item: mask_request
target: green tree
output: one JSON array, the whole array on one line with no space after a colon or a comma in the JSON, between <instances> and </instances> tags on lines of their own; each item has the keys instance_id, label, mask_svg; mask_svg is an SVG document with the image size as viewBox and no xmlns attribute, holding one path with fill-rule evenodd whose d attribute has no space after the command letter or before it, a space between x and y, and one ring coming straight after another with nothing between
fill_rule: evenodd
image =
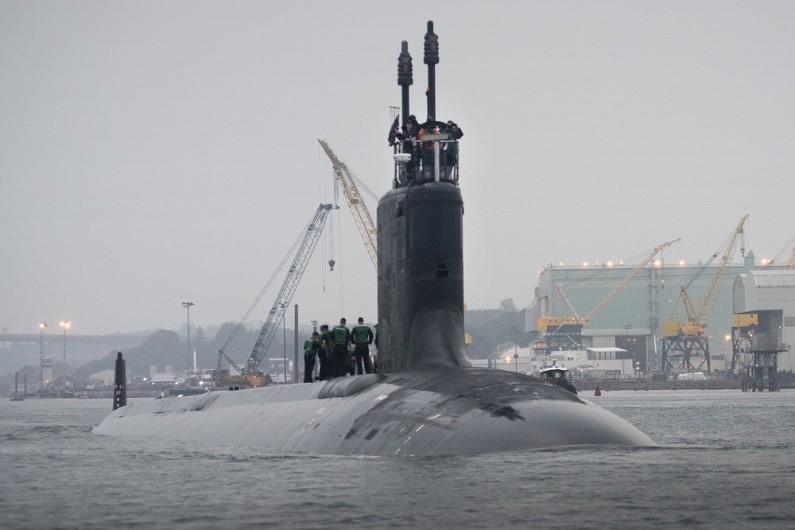
<instances>
[{"instance_id":1,"label":"green tree","mask_svg":"<svg viewBox=\"0 0 795 530\"><path fill-rule=\"evenodd\" d=\"M518 310L515 305L513 298L508 298L502 300L500 304L502 312L517 312Z\"/></svg>"},{"instance_id":2,"label":"green tree","mask_svg":"<svg viewBox=\"0 0 795 530\"><path fill-rule=\"evenodd\" d=\"M530 343L531 334L524 331L525 310L517 310L512 299L506 299L501 302L501 309L471 310L467 311L465 317L465 329L472 337L472 344L469 345L468 354L471 358L487 358L493 356L501 343L515 343L524 348Z\"/></svg>"}]
</instances>

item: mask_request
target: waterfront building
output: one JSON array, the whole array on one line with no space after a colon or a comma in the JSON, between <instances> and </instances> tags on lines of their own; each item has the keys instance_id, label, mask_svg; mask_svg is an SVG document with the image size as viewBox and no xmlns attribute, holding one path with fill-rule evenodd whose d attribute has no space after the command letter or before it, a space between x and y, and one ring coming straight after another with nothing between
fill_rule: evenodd
<instances>
[{"instance_id":1,"label":"waterfront building","mask_svg":"<svg viewBox=\"0 0 795 530\"><path fill-rule=\"evenodd\" d=\"M619 348L627 351L616 355L637 362L636 370L647 375L655 373L718 372L728 371L733 354L732 349L733 313L758 309L782 310L780 343L789 344L795 341L795 303L793 299L795 276L781 267L771 267L763 271L755 262L753 252L748 251L740 264L730 264L724 269L725 277L718 287L715 303L706 319L707 353L695 348L684 357L677 345L666 338L665 328L673 321L688 321L681 292L686 286L689 300L696 305L705 296L719 267L681 264L671 265L661 260L652 262L638 272L634 266L603 263L593 266L546 266L541 271L526 318L525 329L533 334L537 351L547 354L556 351L595 348ZM790 352L784 350L778 357L778 369L792 371L794 366ZM789 274L789 282L770 280L776 271ZM626 282L610 301L591 314L610 293ZM733 293L742 291L744 297L742 303L734 301ZM566 325L567 319L574 323L577 317L581 318L577 325ZM754 288L740 287L753 284ZM547 326L551 321L557 325Z\"/></svg>"}]
</instances>

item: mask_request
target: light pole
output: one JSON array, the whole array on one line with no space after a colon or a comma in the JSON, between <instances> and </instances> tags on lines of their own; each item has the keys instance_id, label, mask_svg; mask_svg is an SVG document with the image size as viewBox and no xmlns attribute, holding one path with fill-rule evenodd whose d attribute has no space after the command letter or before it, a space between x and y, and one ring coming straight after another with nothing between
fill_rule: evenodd
<instances>
[{"instance_id":1,"label":"light pole","mask_svg":"<svg viewBox=\"0 0 795 530\"><path fill-rule=\"evenodd\" d=\"M47 328L47 322L40 322L38 326L40 329L40 391L44 390L43 389L43 358L44 360L43 353L43 333L45 328Z\"/></svg>"},{"instance_id":2,"label":"light pole","mask_svg":"<svg viewBox=\"0 0 795 530\"><path fill-rule=\"evenodd\" d=\"M518 373L518 352L517 347L518 349L517 340L517 326L514 326L514 336L515 352L514 356L515 364L515 372Z\"/></svg>"},{"instance_id":3,"label":"light pole","mask_svg":"<svg viewBox=\"0 0 795 530\"><path fill-rule=\"evenodd\" d=\"M66 369L66 332L71 326L71 320L65 320L61 321L59 325L63 328L63 365L64 375L63 373L64 380L63 384L65 389L66 383L66 374L67 376Z\"/></svg>"},{"instance_id":4,"label":"light pole","mask_svg":"<svg viewBox=\"0 0 795 530\"><path fill-rule=\"evenodd\" d=\"M190 371L191 361L191 355L190 332L190 316L189 318L190 311L190 307L196 305L192 302L188 301L186 302L182 302L182 306L186 308L187 312L187 337L188 359L188 372Z\"/></svg>"}]
</instances>

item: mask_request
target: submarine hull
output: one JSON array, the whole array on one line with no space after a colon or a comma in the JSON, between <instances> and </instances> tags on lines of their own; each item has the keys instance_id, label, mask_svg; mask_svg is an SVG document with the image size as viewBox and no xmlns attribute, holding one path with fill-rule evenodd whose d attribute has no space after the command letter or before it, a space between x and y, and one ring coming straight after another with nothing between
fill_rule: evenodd
<instances>
[{"instance_id":1,"label":"submarine hull","mask_svg":"<svg viewBox=\"0 0 795 530\"><path fill-rule=\"evenodd\" d=\"M99 435L152 437L231 447L255 447L276 453L334 455L422 456L468 454L588 445L653 446L652 440L625 420L562 389L529 376L496 370L466 368L457 370L424 371L385 375L373 374L337 379L322 383L269 387L231 392L210 392L202 395L133 402L112 412L93 432Z\"/></svg>"},{"instance_id":2,"label":"submarine hull","mask_svg":"<svg viewBox=\"0 0 795 530\"><path fill-rule=\"evenodd\" d=\"M464 133L451 122L436 121L434 74L429 71L429 94L433 96L424 135L407 134L395 148L395 186L379 200L377 221L378 303L377 345L379 373L333 379L322 383L279 386L130 403L113 411L93 432L100 435L151 437L226 446L247 446L288 454L408 456L452 455L589 445L654 446L651 439L623 419L581 399L569 391L524 374L472 368L466 350L464 324L463 198L458 183L458 140ZM429 21L424 62L431 67L438 63L438 40ZM411 85L411 58L404 43L399 61L399 84L405 88Z\"/></svg>"}]
</instances>

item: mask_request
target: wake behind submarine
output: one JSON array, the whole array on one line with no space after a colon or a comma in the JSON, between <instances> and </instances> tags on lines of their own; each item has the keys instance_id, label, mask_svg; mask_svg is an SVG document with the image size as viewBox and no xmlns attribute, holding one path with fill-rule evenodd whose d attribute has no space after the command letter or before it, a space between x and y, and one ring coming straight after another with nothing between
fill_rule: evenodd
<instances>
[{"instance_id":1,"label":"wake behind submarine","mask_svg":"<svg viewBox=\"0 0 795 530\"><path fill-rule=\"evenodd\" d=\"M378 373L338 378L310 384L278 385L235 391L217 391L199 395L126 403L123 374L118 381L113 411L93 431L98 435L152 437L231 447L246 446L287 454L403 456L453 455L590 445L653 446L654 442L630 423L560 387L527 375L498 370L472 368L466 354L464 336L462 199L458 176L458 140L462 134L454 122L436 121L435 66L439 62L438 39L429 21L424 44L424 63L428 65L427 120L419 125L409 111L409 87L413 84L412 63L405 40L398 61L398 82L402 91L402 132L394 126L390 135L395 161L392 189L379 201L377 213L378 259ZM417 127L423 129L422 141L417 140Z\"/></svg>"}]
</instances>

